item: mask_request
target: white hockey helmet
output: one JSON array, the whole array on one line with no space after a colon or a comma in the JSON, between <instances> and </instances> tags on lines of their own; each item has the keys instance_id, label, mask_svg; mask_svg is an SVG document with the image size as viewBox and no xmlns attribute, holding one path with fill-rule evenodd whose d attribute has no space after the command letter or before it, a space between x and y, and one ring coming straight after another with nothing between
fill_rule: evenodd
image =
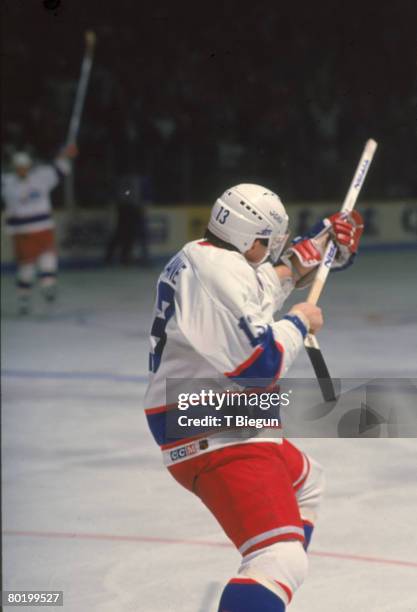
<instances>
[{"instance_id":1,"label":"white hockey helmet","mask_svg":"<svg viewBox=\"0 0 417 612\"><path fill-rule=\"evenodd\" d=\"M32 160L29 154L25 152L21 151L15 153L12 158L12 163L14 167L22 167L29 168L32 164Z\"/></svg>"},{"instance_id":2,"label":"white hockey helmet","mask_svg":"<svg viewBox=\"0 0 417 612\"><path fill-rule=\"evenodd\" d=\"M266 257L271 256L273 263L277 260L282 251L288 236L287 230L288 226L288 216L278 195L262 186L254 184L240 184L227 190L218 198L213 206L208 226L209 231L223 241L233 245L242 253L250 249L256 239L268 240L268 252Z\"/></svg>"}]
</instances>

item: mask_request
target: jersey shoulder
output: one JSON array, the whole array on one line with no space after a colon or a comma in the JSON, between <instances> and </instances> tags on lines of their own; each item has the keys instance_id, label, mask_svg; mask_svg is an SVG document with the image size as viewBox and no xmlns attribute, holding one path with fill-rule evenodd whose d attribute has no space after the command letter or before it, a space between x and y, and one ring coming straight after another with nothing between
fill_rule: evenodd
<instances>
[{"instance_id":1,"label":"jersey shoulder","mask_svg":"<svg viewBox=\"0 0 417 612\"><path fill-rule=\"evenodd\" d=\"M34 167L30 172L29 177L36 180L44 180L49 181L58 177L55 168L50 164L42 164Z\"/></svg>"},{"instance_id":2,"label":"jersey shoulder","mask_svg":"<svg viewBox=\"0 0 417 612\"><path fill-rule=\"evenodd\" d=\"M186 244L183 250L191 265L191 273L195 280L208 295L213 300L228 308L232 308L238 301L240 305L250 299L257 286L256 271L250 266L242 254L236 251L230 251L214 246L203 239Z\"/></svg>"}]
</instances>

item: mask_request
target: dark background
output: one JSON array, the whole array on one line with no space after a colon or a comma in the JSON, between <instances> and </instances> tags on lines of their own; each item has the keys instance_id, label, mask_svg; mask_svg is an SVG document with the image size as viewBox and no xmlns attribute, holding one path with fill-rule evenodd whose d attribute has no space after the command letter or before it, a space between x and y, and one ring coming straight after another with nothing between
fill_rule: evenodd
<instances>
[{"instance_id":1,"label":"dark background","mask_svg":"<svg viewBox=\"0 0 417 612\"><path fill-rule=\"evenodd\" d=\"M355 3L333 0L270 2L155 2L72 0L9 0L3 2L2 85L3 164L16 148L29 147L38 158L49 158L65 140L83 53L85 29L94 29L98 38L94 64L79 137L80 155L76 165L76 192L80 205L103 206L111 200L112 186L121 174L133 172L149 177L154 202L210 202L231 183L262 182L279 193L284 201L342 198L367 137L379 140L378 159L367 182L366 197L386 199L417 195L416 135L417 2L404 0Z\"/></svg>"}]
</instances>

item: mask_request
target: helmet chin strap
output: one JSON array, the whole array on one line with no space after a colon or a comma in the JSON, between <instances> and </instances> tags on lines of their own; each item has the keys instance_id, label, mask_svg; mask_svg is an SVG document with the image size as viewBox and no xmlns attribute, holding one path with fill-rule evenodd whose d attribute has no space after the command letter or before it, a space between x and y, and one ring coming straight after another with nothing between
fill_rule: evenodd
<instances>
[{"instance_id":1,"label":"helmet chin strap","mask_svg":"<svg viewBox=\"0 0 417 612\"><path fill-rule=\"evenodd\" d=\"M249 264L255 269L256 269L266 261L270 256L270 251L268 248L268 250L264 256L261 260L255 263L256 262L252 262L248 261Z\"/></svg>"}]
</instances>

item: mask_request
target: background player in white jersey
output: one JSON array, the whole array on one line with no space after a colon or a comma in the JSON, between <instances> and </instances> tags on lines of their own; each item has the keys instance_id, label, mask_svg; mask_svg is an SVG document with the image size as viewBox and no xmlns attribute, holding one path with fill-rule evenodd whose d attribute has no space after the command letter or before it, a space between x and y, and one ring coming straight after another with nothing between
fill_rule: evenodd
<instances>
[{"instance_id":1,"label":"background player in white jersey","mask_svg":"<svg viewBox=\"0 0 417 612\"><path fill-rule=\"evenodd\" d=\"M2 174L2 197L5 203L6 232L12 236L17 267L17 281L19 308L20 315L29 313L31 292L36 273L38 271L42 293L47 301L54 301L56 294L57 259L50 193L58 184L59 180L70 172L71 168L68 159L77 156L77 147L72 144L65 147L50 165L33 166L32 160L26 152L16 152L12 159L14 172Z\"/></svg>"},{"instance_id":2,"label":"background player in white jersey","mask_svg":"<svg viewBox=\"0 0 417 612\"><path fill-rule=\"evenodd\" d=\"M307 552L323 488L322 467L287 440L248 430L246 437L232 438L212 432L172 440L168 425L170 412L177 408L166 399L166 379L221 379L224 384L251 386L251 379L275 381L287 372L303 345L303 339L308 331L318 331L323 323L321 309L306 303L297 304L281 319L274 322L274 316L294 287L309 284L320 262L328 235L339 245L334 267L341 269L353 261L363 227L360 215L356 213L347 218L338 213L319 222L306 236L295 239L279 260L287 238L288 216L278 196L263 186L244 184L228 189L214 204L205 238L187 244L168 264L159 278L153 325L151 330L150 379L145 399L145 409L150 429L163 454L164 462L175 479L198 496L213 514L242 555L241 568L224 588L218 612L283 612L305 577L307 569Z\"/></svg>"}]
</instances>

